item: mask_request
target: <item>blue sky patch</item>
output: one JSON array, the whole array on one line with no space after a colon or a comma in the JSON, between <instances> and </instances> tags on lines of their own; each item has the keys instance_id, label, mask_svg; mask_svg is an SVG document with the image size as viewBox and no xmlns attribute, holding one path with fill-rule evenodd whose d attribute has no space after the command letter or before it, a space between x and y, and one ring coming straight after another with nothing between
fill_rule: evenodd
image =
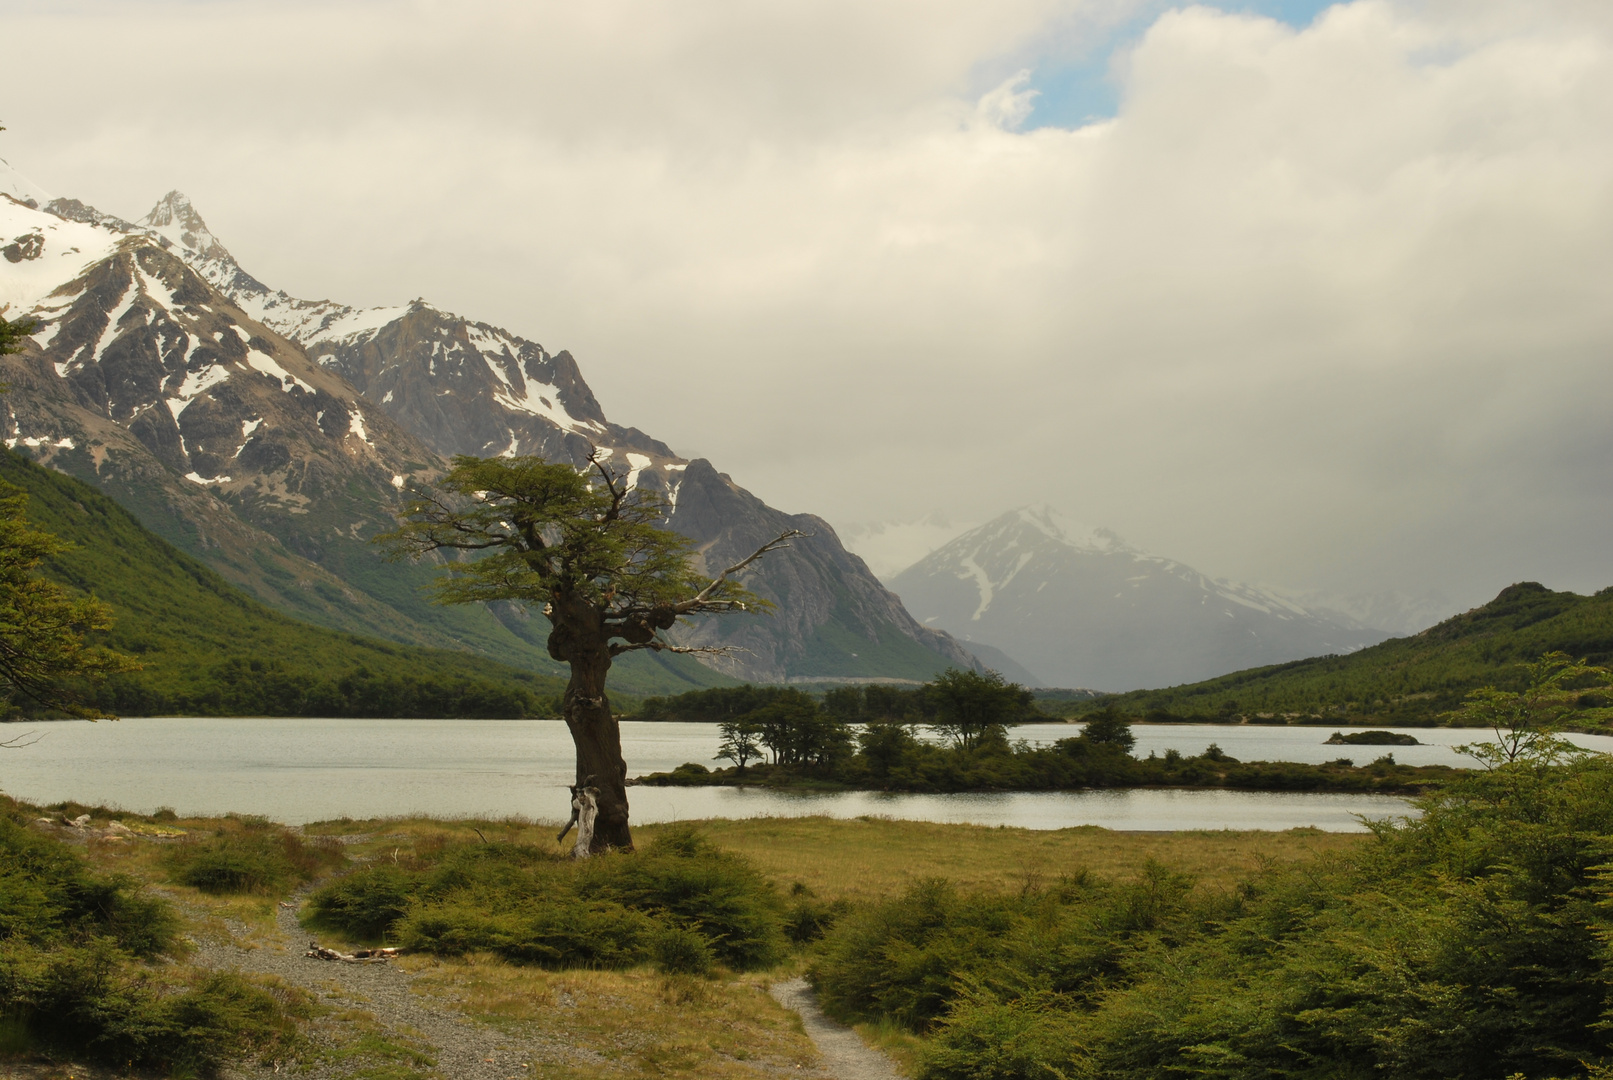
<instances>
[{"instance_id":1,"label":"blue sky patch","mask_svg":"<svg viewBox=\"0 0 1613 1080\"><path fill-rule=\"evenodd\" d=\"M1076 56L1042 55L1033 65L1029 88L1038 91L1033 111L1023 126L1026 130L1045 127L1074 128L1115 116L1119 106L1119 87L1111 77L1111 62L1116 53L1134 45L1163 12L1178 5L1161 3L1143 5L1133 18L1105 29L1096 37L1087 37ZM1231 13L1255 14L1273 18L1299 29L1309 26L1317 15L1340 0L1232 0L1204 5Z\"/></svg>"}]
</instances>

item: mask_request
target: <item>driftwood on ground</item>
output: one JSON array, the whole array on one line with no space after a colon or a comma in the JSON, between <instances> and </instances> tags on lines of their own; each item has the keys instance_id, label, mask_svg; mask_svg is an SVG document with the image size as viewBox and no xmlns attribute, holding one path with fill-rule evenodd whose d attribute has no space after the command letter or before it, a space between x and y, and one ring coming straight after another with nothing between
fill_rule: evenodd
<instances>
[{"instance_id":1,"label":"driftwood on ground","mask_svg":"<svg viewBox=\"0 0 1613 1080\"><path fill-rule=\"evenodd\" d=\"M316 942L310 942L309 948L305 955L311 958L348 963L384 963L399 955L400 950L395 948L360 949L350 953L344 953L337 950L321 946Z\"/></svg>"}]
</instances>

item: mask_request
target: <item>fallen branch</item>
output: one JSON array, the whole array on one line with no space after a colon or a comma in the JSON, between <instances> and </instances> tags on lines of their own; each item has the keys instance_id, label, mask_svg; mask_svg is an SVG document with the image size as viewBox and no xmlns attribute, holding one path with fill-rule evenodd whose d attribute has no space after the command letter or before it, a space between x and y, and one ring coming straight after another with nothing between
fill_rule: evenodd
<instances>
[{"instance_id":1,"label":"fallen branch","mask_svg":"<svg viewBox=\"0 0 1613 1080\"><path fill-rule=\"evenodd\" d=\"M360 949L352 953L344 953L337 950L319 946L317 942L310 942L309 950L304 954L309 958L348 963L384 963L400 954L400 950L395 948Z\"/></svg>"}]
</instances>

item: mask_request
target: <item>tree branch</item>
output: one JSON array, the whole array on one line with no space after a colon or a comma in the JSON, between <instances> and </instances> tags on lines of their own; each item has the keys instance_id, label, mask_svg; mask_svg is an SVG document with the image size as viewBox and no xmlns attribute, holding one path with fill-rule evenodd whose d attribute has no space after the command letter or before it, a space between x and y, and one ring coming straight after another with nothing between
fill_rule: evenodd
<instances>
[{"instance_id":1,"label":"tree branch","mask_svg":"<svg viewBox=\"0 0 1613 1080\"><path fill-rule=\"evenodd\" d=\"M602 518L605 522L619 520L622 503L628 493L625 489L619 491L615 482L616 478L604 464L604 459L600 457L598 448L590 442L590 452L589 461L600 474L611 497L611 505Z\"/></svg>"},{"instance_id":2,"label":"tree branch","mask_svg":"<svg viewBox=\"0 0 1613 1080\"><path fill-rule=\"evenodd\" d=\"M676 646L658 638L644 643L611 643L610 652L613 657L629 651L648 649L653 651L686 654L699 654L719 656L730 656L736 653L750 653L751 650L735 645L713 646Z\"/></svg>"},{"instance_id":3,"label":"tree branch","mask_svg":"<svg viewBox=\"0 0 1613 1080\"><path fill-rule=\"evenodd\" d=\"M692 598L674 605L674 610L680 615L702 610L703 605L707 604L712 593L717 589L731 576L741 571L770 551L790 547L789 540L811 536L800 529L786 531L760 547L749 556L719 573L708 585ZM736 606L743 610L743 604L728 602L726 610ZM722 600L711 603L724 603Z\"/></svg>"}]
</instances>

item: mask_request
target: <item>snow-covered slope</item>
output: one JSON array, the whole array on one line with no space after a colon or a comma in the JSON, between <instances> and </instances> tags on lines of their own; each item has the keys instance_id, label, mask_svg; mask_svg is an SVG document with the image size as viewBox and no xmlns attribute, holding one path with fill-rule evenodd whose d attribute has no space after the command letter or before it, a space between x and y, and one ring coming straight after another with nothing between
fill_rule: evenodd
<instances>
[{"instance_id":1,"label":"snow-covered slope","mask_svg":"<svg viewBox=\"0 0 1613 1080\"><path fill-rule=\"evenodd\" d=\"M889 581L910 611L927 625L944 629L967 642L980 641L1004 650L1047 684L1117 691L1194 681L1244 668L1322 654L1350 652L1390 636L1337 614L1311 610L1271 591L1211 578L1179 562L1137 550L1109 531L1072 522L1046 506L1015 510L956 538Z\"/></svg>"}]
</instances>

